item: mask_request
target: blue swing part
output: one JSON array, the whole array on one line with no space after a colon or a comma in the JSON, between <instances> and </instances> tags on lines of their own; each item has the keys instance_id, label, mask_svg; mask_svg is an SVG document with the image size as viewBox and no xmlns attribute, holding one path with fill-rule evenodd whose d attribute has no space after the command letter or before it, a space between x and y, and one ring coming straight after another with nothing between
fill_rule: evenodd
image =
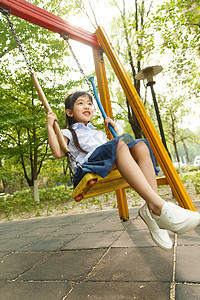
<instances>
[{"instance_id":1,"label":"blue swing part","mask_svg":"<svg viewBox=\"0 0 200 300\"><path fill-rule=\"evenodd\" d=\"M105 120L107 116L104 110L98 95L96 87L94 82L94 78L92 75L89 79L89 81L90 81L92 85L95 98L98 106L104 119ZM110 123L108 126L108 127L110 131L114 138L118 136L116 132L112 126L111 125Z\"/></svg>"}]
</instances>

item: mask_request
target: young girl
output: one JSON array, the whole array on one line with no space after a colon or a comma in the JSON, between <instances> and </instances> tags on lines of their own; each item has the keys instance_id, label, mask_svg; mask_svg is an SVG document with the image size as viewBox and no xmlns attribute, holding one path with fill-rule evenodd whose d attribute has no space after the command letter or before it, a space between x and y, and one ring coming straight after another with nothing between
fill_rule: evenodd
<instances>
[{"instance_id":1,"label":"young girl","mask_svg":"<svg viewBox=\"0 0 200 300\"><path fill-rule=\"evenodd\" d=\"M158 194L155 172L156 171L150 148L145 139L134 140L131 135L124 134L108 141L104 133L95 129L90 122L93 117L94 109L92 97L86 92L79 91L72 94L67 97L65 101L66 119L66 125L67 129L61 130L68 145L69 149L76 159L82 166L82 170L80 167L75 169L74 182L76 186L84 175L89 172L98 174L103 177L107 176L112 169L117 168L123 177L136 192L144 199L146 203L139 211L141 217L147 225L150 231L152 238L157 245L163 249L167 250L172 247L172 243L167 231L169 230L175 233L182 234L194 229L200 222L200 213L184 209L170 202L165 202ZM53 129L53 125L57 118L53 112L49 112L47 116L47 127L49 143L54 156L57 158L61 158L65 155L62 150ZM109 117L104 120L107 127L110 123L118 134L118 130L116 124Z\"/></svg>"}]
</instances>

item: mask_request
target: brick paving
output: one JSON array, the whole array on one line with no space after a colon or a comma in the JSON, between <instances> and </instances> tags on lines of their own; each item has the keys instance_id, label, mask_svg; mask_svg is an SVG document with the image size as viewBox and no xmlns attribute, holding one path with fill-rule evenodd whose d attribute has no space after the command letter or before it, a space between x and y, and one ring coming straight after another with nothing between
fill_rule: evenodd
<instances>
[{"instance_id":1,"label":"brick paving","mask_svg":"<svg viewBox=\"0 0 200 300\"><path fill-rule=\"evenodd\" d=\"M50 217L10 222L0 224L0 300L83 300L87 299L98 300L129 300L133 299L146 300L163 300L168 299L193 300L200 299L200 226L188 234L180 236L170 233L174 245L170 251L165 251L156 246L151 239L149 232L144 222L137 216L138 208L130 208L130 220L124 222L119 220L118 211L114 210L72 215L64 215L57 217ZM194 202L196 209L200 212L200 202Z\"/></svg>"}]
</instances>

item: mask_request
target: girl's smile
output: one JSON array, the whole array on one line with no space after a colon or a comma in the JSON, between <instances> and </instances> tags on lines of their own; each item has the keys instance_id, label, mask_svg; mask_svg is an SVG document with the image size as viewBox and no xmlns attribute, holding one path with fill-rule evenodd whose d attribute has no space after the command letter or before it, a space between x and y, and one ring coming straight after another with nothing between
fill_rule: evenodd
<instances>
[{"instance_id":1,"label":"girl's smile","mask_svg":"<svg viewBox=\"0 0 200 300\"><path fill-rule=\"evenodd\" d=\"M90 111L87 111L83 112L83 114L89 116L90 115Z\"/></svg>"}]
</instances>

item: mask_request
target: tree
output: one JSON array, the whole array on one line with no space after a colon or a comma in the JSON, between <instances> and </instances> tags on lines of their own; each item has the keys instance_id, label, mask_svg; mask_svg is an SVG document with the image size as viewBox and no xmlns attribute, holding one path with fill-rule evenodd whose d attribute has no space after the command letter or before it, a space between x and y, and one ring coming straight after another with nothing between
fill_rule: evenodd
<instances>
[{"instance_id":1,"label":"tree","mask_svg":"<svg viewBox=\"0 0 200 300\"><path fill-rule=\"evenodd\" d=\"M200 95L199 73L200 59L200 12L199 10L200 0L170 0L162 4L155 14L152 20L154 24L154 30L157 34L160 33L159 44L157 47L161 49L160 53L164 55L170 55L171 59L165 67L167 74L175 85L181 85L180 90L188 91L194 95L193 101L197 103Z\"/></svg>"},{"instance_id":2,"label":"tree","mask_svg":"<svg viewBox=\"0 0 200 300\"><path fill-rule=\"evenodd\" d=\"M153 40L151 34L148 30L149 28L148 19L152 6L152 1L148 7L148 2L144 0L138 1L140 0L134 0L134 7L129 5L125 0L123 0L120 7L119 1L114 0L110 1L111 6L117 7L119 12L119 16L115 17L112 23L113 28L112 33L112 37L116 46L117 51L123 59L124 64L127 66L130 75L134 83L134 85L139 95L141 94L141 90L140 81L135 80L135 75L140 71L142 66L146 60L149 52L153 49ZM135 136L135 138L141 138L143 134L139 123L129 103L126 98L127 111L128 119ZM142 97L143 101L146 100Z\"/></svg>"},{"instance_id":3,"label":"tree","mask_svg":"<svg viewBox=\"0 0 200 300\"><path fill-rule=\"evenodd\" d=\"M199 107L200 86L198 78L199 78L199 67L200 63L199 54L199 41L200 37L199 30L200 25L199 10L199 0L195 1L196 0L169 0L162 4L161 4L159 9L155 12L151 23L154 24L154 32L157 37L157 52L163 62L164 71L162 76L168 80L168 84L163 92L161 97L165 98L171 96L174 106L173 110L176 110L177 106L177 101L179 101L181 105L179 109L179 113L182 105L183 112L182 110L183 116L185 115L185 107L189 107L195 109L195 105ZM185 130L181 130L181 114L176 121L179 134L179 138L174 139L174 144L182 139L182 144L185 143L185 151L186 149L186 140L190 139L191 133L187 135ZM194 115L195 113L191 108L190 114ZM175 121L176 117L171 117L171 121ZM166 116L162 116L162 118L166 118ZM189 152L187 155L189 160ZM169 90L166 93L165 90ZM169 108L173 108L170 105ZM165 130L167 132L166 127Z\"/></svg>"},{"instance_id":4,"label":"tree","mask_svg":"<svg viewBox=\"0 0 200 300\"><path fill-rule=\"evenodd\" d=\"M185 107L183 103L184 103L184 99L181 97L174 98L170 98L165 96L162 96L162 98L159 98L159 103L160 109L162 112L163 118L162 118L165 129L167 133L166 138L167 136L167 142L173 145L176 159L179 164L180 164L180 157L178 151L178 144L182 143L189 138L189 137L186 131L182 130L180 127L183 120L184 116L188 115L190 109ZM185 156L189 157L188 151ZM185 148L186 152L188 150Z\"/></svg>"},{"instance_id":5,"label":"tree","mask_svg":"<svg viewBox=\"0 0 200 300\"><path fill-rule=\"evenodd\" d=\"M199 43L200 35L200 14L199 10L200 0L170 0L162 4L156 13L154 20L161 25L159 29L157 26L157 30L161 30L165 47L169 47L175 49L176 49L178 45L184 48L196 48L198 52L200 49ZM193 37L191 40L191 36Z\"/></svg>"},{"instance_id":6,"label":"tree","mask_svg":"<svg viewBox=\"0 0 200 300\"><path fill-rule=\"evenodd\" d=\"M1 151L1 157L9 158L15 156L17 160L21 163L26 181L32 190L42 167L42 165L47 155L47 136L45 126L45 113L40 102L37 94L30 77L26 70L24 61L9 30L8 24L1 15L2 21L0 31L0 37L2 41L2 46L0 50L1 56L1 76L0 91L1 101L0 106L1 122L0 127ZM72 80L65 81L70 67L65 65L63 60L66 55L67 46L65 42L59 39L55 34L37 26L11 16L12 21L21 42L26 50L26 54L29 59L31 64L37 72L40 82L53 110L60 116L61 112L60 104L63 100L66 89L70 89L72 85L78 85ZM68 9L60 9L64 15ZM64 108L61 119L64 120ZM37 4L39 1L31 1ZM52 1L54 4L60 1ZM65 126L62 122L60 126ZM51 8L52 4L47 8Z\"/></svg>"},{"instance_id":7,"label":"tree","mask_svg":"<svg viewBox=\"0 0 200 300\"><path fill-rule=\"evenodd\" d=\"M1 189L0 187L1 192L6 193L10 193L12 194L17 190L28 188L28 185L24 177L22 168L21 164L17 161L15 157L9 157L7 160L5 156L4 157L4 158L0 160L0 173Z\"/></svg>"},{"instance_id":8,"label":"tree","mask_svg":"<svg viewBox=\"0 0 200 300\"><path fill-rule=\"evenodd\" d=\"M45 157L47 153L47 139L44 126L45 122L45 117L44 113L41 109L41 104L35 102L37 101L33 85L28 75L22 74L23 75L18 74L13 81L12 74L1 84L0 94L2 100L0 104L1 115L0 134L2 143L1 144L1 154L8 158L15 156L18 162L20 161L23 169L24 175L29 186L33 189L34 182L39 174Z\"/></svg>"}]
</instances>

